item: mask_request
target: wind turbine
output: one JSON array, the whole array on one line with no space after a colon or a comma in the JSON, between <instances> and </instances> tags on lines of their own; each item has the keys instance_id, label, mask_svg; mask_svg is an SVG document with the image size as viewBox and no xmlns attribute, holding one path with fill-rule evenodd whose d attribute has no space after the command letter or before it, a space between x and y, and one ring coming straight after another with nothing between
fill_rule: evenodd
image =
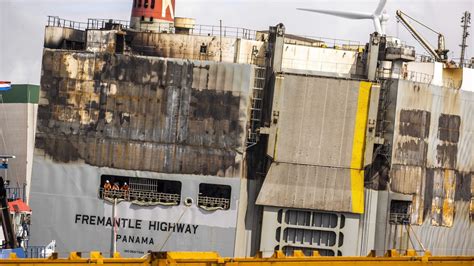
<instances>
[{"instance_id":1,"label":"wind turbine","mask_svg":"<svg viewBox=\"0 0 474 266\"><path fill-rule=\"evenodd\" d=\"M369 19L373 20L375 31L385 36L385 27L389 17L384 10L387 0L380 0L379 4L373 13L356 12L350 11L346 11L326 10L318 9L296 8L299 10L319 13L331 15L350 19L354 19L358 20L365 19Z\"/></svg>"}]
</instances>

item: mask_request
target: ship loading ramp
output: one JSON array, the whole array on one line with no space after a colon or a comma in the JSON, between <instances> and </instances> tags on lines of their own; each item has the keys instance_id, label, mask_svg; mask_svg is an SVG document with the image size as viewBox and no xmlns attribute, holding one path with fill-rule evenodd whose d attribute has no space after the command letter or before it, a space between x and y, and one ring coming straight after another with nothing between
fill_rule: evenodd
<instances>
[{"instance_id":1,"label":"ship loading ramp","mask_svg":"<svg viewBox=\"0 0 474 266\"><path fill-rule=\"evenodd\" d=\"M8 265L24 266L33 265L80 265L103 264L122 266L144 266L148 265L159 266L171 265L176 266L209 266L213 265L228 266L307 266L315 265L322 266L415 266L429 265L432 266L472 266L474 262L474 256L431 256L428 251L422 256L418 255L415 250L407 250L405 254L401 255L395 250L390 250L382 257L374 257L375 251L373 251L366 257L334 257L320 256L318 252L314 252L312 256L305 256L303 252L299 251L294 251L293 256L287 256L281 251L276 251L270 258L263 258L259 256L252 258L225 258L221 257L215 252L152 252L141 258L122 258L119 253L115 253L113 258L104 258L100 252L90 252L90 258L81 257L81 252L71 252L68 258L58 258L58 254L54 253L49 258L43 259L22 259L16 258L15 254L11 254L9 259L2 260L1 265Z\"/></svg>"}]
</instances>

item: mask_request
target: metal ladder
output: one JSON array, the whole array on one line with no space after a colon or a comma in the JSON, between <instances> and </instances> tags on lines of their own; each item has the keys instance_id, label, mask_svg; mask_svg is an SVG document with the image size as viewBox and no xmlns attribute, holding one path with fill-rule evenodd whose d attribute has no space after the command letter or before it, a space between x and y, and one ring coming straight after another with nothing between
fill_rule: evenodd
<instances>
[{"instance_id":1,"label":"metal ladder","mask_svg":"<svg viewBox=\"0 0 474 266\"><path fill-rule=\"evenodd\" d=\"M389 126L391 122L387 120L387 116L388 108L390 104L389 96L390 90L390 86L392 82L392 81L388 80L384 80L381 84L380 88L380 92L378 108L377 119L377 124L376 137L380 137L383 138L388 126Z\"/></svg>"},{"instance_id":2,"label":"metal ladder","mask_svg":"<svg viewBox=\"0 0 474 266\"><path fill-rule=\"evenodd\" d=\"M379 100L377 119L376 138L384 139L387 128L391 126L392 122L387 119L387 114L389 106L392 104L390 100L390 87L393 81L388 79L382 81L381 86ZM391 158L391 149L389 145L383 144L382 150L377 151L382 154L387 158Z\"/></svg>"},{"instance_id":3,"label":"metal ladder","mask_svg":"<svg viewBox=\"0 0 474 266\"><path fill-rule=\"evenodd\" d=\"M265 68L261 67L255 67L254 85L252 89L251 108L250 122L250 126L248 130L247 139L247 147L255 145L259 139L259 130L261 126L262 113L263 103L263 92L265 84Z\"/></svg>"}]
</instances>

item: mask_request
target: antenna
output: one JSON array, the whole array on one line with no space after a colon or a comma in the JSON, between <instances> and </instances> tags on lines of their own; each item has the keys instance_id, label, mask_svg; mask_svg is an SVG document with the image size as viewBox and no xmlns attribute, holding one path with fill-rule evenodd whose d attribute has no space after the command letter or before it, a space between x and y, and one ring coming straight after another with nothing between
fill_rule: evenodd
<instances>
[{"instance_id":1,"label":"antenna","mask_svg":"<svg viewBox=\"0 0 474 266\"><path fill-rule=\"evenodd\" d=\"M381 34L381 35L385 35L385 29L386 24L389 19L389 17L384 10L387 0L380 0L379 4L373 13L369 13L348 11L341 11L329 10L317 9L297 8L298 10L319 13L326 14L345 18L358 20L365 19L369 19L373 20L375 31Z\"/></svg>"},{"instance_id":2,"label":"antenna","mask_svg":"<svg viewBox=\"0 0 474 266\"><path fill-rule=\"evenodd\" d=\"M470 12L466 11L463 16L461 21L463 29L462 42L461 47L460 66L461 67L463 67L464 63L465 52L466 48L468 45L466 44L467 38L469 35L468 29L470 26L471 20L471 16Z\"/></svg>"}]
</instances>

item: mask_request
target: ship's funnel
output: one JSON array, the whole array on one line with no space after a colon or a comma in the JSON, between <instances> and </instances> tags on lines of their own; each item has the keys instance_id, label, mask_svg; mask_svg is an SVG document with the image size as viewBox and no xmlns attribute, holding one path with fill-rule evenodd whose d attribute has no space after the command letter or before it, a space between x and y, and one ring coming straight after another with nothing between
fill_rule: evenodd
<instances>
[{"instance_id":1,"label":"ship's funnel","mask_svg":"<svg viewBox=\"0 0 474 266\"><path fill-rule=\"evenodd\" d=\"M161 32L169 30L169 25L174 22L175 10L175 0L133 0L132 12L131 17L130 23L130 27L137 30L144 30L157 31Z\"/></svg>"},{"instance_id":2,"label":"ship's funnel","mask_svg":"<svg viewBox=\"0 0 474 266\"><path fill-rule=\"evenodd\" d=\"M318 9L296 8L299 10L319 13L331 15L345 18L350 19L369 19L373 20L375 31L381 34L385 35L385 27L388 20L389 16L383 11L386 4L387 0L381 0L374 13L355 12L349 11L344 11L328 10Z\"/></svg>"},{"instance_id":3,"label":"ship's funnel","mask_svg":"<svg viewBox=\"0 0 474 266\"><path fill-rule=\"evenodd\" d=\"M195 23L195 19L191 18L177 17L175 17L174 21L175 33L178 34L190 34L190 32L194 29Z\"/></svg>"}]
</instances>

